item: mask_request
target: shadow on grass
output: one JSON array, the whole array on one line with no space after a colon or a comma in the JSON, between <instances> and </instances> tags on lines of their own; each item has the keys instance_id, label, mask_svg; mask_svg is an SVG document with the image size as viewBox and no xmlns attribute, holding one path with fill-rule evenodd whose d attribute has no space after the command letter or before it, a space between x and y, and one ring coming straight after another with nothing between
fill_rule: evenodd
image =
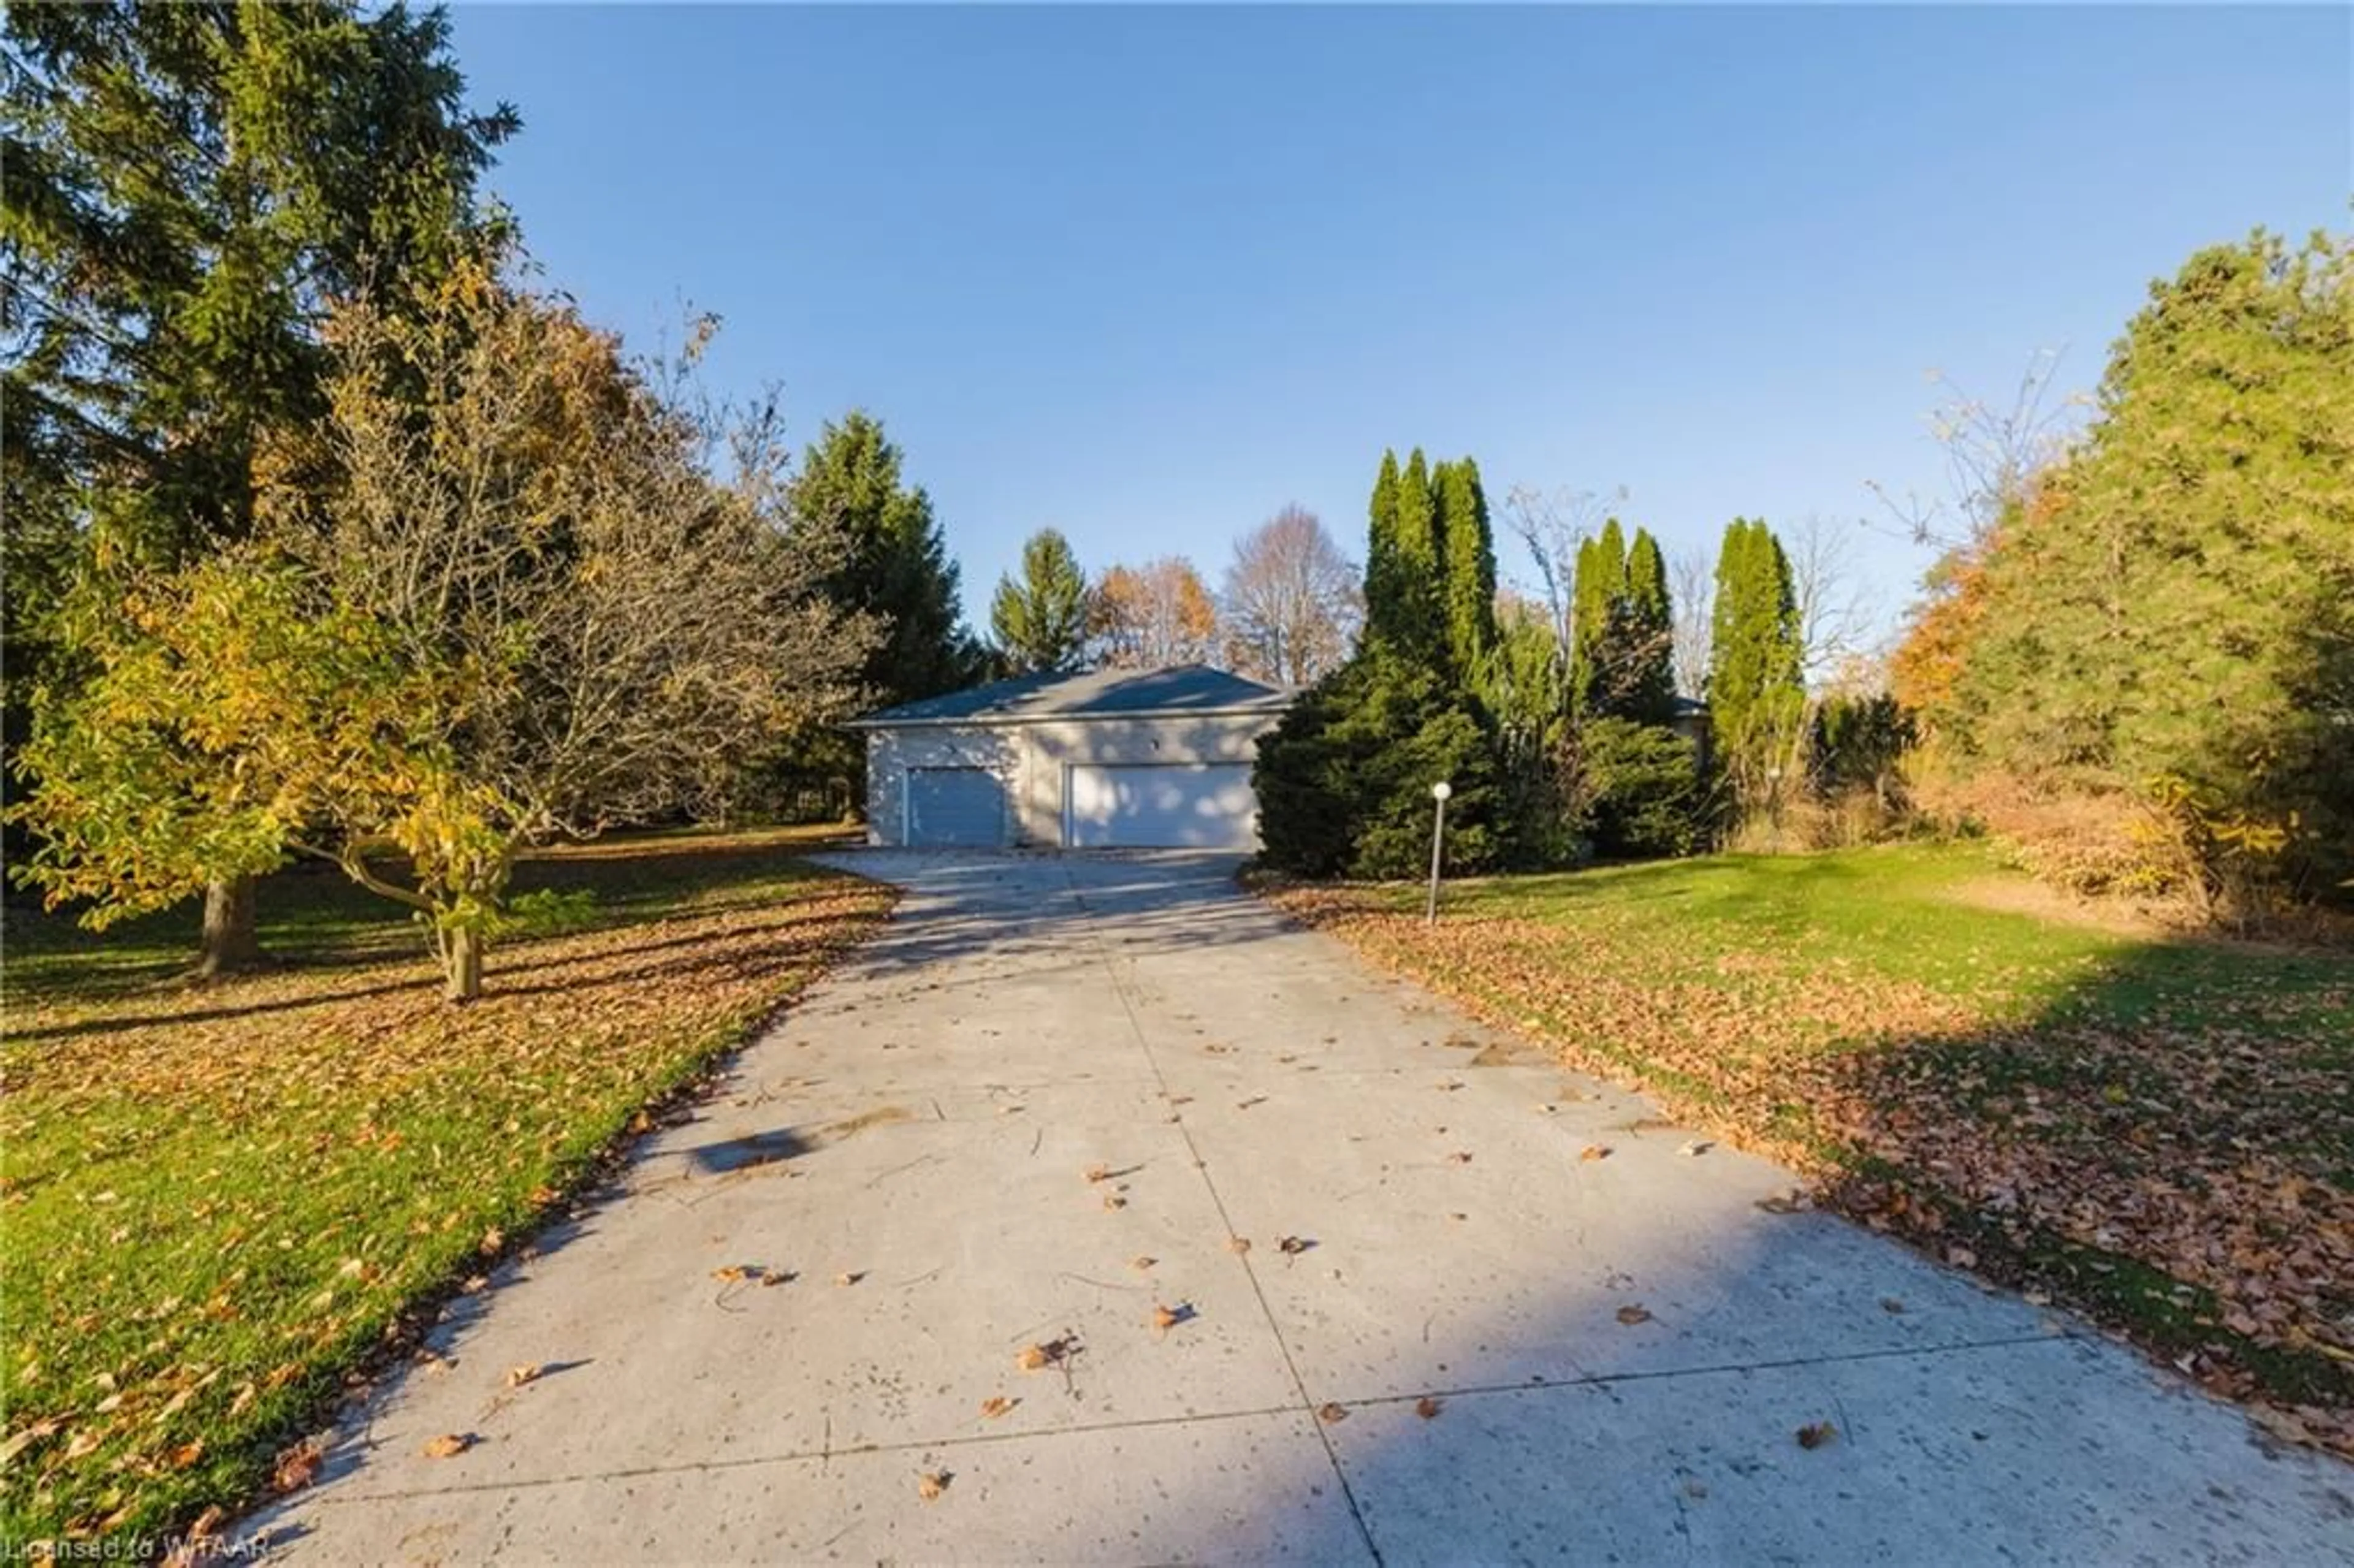
<instances>
[{"instance_id":1,"label":"shadow on grass","mask_svg":"<svg viewBox=\"0 0 2354 1568\"><path fill-rule=\"evenodd\" d=\"M267 963L253 973L196 983L186 972L197 938L198 911L194 902L94 934L78 926L71 912L7 911L8 1001L17 1010L52 1002L101 1003L152 993L192 997L219 995L223 1002L146 1018L117 1017L11 1034L17 1039L53 1038L148 1023L213 1019L387 994L437 984L429 942L409 910L352 884L337 868L302 862L262 881L258 893L259 931ZM784 885L808 874L794 863L812 844L799 836L690 835L682 833L607 841L538 853L518 863L510 893L586 892L594 896L594 916L568 934L588 934L626 927L657 908L667 914L707 914L731 906L758 907ZM238 1001L236 993L249 981L405 963L414 961L418 978L282 1001ZM489 984L497 988L500 956L527 953L545 938L525 935L495 946Z\"/></svg>"}]
</instances>

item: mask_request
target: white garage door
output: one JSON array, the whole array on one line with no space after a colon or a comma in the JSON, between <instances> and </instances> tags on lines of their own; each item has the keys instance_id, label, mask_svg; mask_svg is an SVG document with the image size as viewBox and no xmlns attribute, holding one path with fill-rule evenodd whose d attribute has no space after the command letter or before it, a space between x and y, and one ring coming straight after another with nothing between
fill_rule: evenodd
<instances>
[{"instance_id":1,"label":"white garage door","mask_svg":"<svg viewBox=\"0 0 2354 1568\"><path fill-rule=\"evenodd\" d=\"M1246 850L1257 848L1256 803L1248 763L1181 765L1074 765L1067 773L1066 842L1073 847L1158 847Z\"/></svg>"},{"instance_id":2,"label":"white garage door","mask_svg":"<svg viewBox=\"0 0 2354 1568\"><path fill-rule=\"evenodd\" d=\"M996 847L1005 841L1005 801L1002 782L988 769L973 768L915 768L907 770L906 783L906 843L916 846Z\"/></svg>"}]
</instances>

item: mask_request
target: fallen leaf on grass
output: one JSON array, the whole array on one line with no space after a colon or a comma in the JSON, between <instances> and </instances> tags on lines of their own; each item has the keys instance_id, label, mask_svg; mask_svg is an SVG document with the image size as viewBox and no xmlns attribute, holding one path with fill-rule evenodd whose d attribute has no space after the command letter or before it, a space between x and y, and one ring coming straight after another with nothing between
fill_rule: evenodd
<instances>
[{"instance_id":1,"label":"fallen leaf on grass","mask_svg":"<svg viewBox=\"0 0 2354 1568\"><path fill-rule=\"evenodd\" d=\"M1596 1161L1608 1158L1613 1151L1608 1146L1596 1144L1586 1146L1580 1154L1580 1160L1585 1161Z\"/></svg>"},{"instance_id":2,"label":"fallen leaf on grass","mask_svg":"<svg viewBox=\"0 0 2354 1568\"><path fill-rule=\"evenodd\" d=\"M1013 1409L1018 1401L1003 1396L992 1396L982 1401L980 1406L980 1413L983 1418L993 1419L1003 1416Z\"/></svg>"},{"instance_id":3,"label":"fallen leaf on grass","mask_svg":"<svg viewBox=\"0 0 2354 1568\"><path fill-rule=\"evenodd\" d=\"M921 1473L917 1481L917 1489L919 1497L926 1501L935 1500L946 1491L952 1478L951 1474L944 1471Z\"/></svg>"},{"instance_id":4,"label":"fallen leaf on grass","mask_svg":"<svg viewBox=\"0 0 2354 1568\"><path fill-rule=\"evenodd\" d=\"M215 1536L228 1517L226 1509L217 1504L207 1507L189 1526L186 1534L191 1541L202 1541Z\"/></svg>"},{"instance_id":5,"label":"fallen leaf on grass","mask_svg":"<svg viewBox=\"0 0 2354 1568\"><path fill-rule=\"evenodd\" d=\"M504 1382L508 1388L519 1388L536 1381L541 1377L544 1370L540 1364L526 1364L511 1367L505 1374Z\"/></svg>"},{"instance_id":6,"label":"fallen leaf on grass","mask_svg":"<svg viewBox=\"0 0 2354 1568\"><path fill-rule=\"evenodd\" d=\"M445 1434L431 1438L420 1447L422 1457L438 1459L453 1457L462 1454L474 1446L478 1439L472 1433L463 1434Z\"/></svg>"},{"instance_id":7,"label":"fallen leaf on grass","mask_svg":"<svg viewBox=\"0 0 2354 1568\"><path fill-rule=\"evenodd\" d=\"M1811 1450L1824 1446L1833 1441L1839 1436L1836 1426L1828 1420L1803 1425L1796 1431L1796 1440L1801 1447Z\"/></svg>"},{"instance_id":8,"label":"fallen leaf on grass","mask_svg":"<svg viewBox=\"0 0 2354 1568\"><path fill-rule=\"evenodd\" d=\"M1327 1403L1317 1409L1316 1414L1320 1422L1330 1425L1337 1424L1346 1419L1350 1413L1345 1407L1337 1403Z\"/></svg>"},{"instance_id":9,"label":"fallen leaf on grass","mask_svg":"<svg viewBox=\"0 0 2354 1568\"><path fill-rule=\"evenodd\" d=\"M166 1462L169 1467L175 1469L186 1469L195 1465L202 1457L207 1447L202 1439L197 1439L172 1448L166 1456Z\"/></svg>"},{"instance_id":10,"label":"fallen leaf on grass","mask_svg":"<svg viewBox=\"0 0 2354 1568\"><path fill-rule=\"evenodd\" d=\"M1624 1325L1631 1326L1652 1320L1653 1315L1642 1306L1630 1304L1617 1308L1616 1315L1617 1321Z\"/></svg>"},{"instance_id":11,"label":"fallen leaf on grass","mask_svg":"<svg viewBox=\"0 0 2354 1568\"><path fill-rule=\"evenodd\" d=\"M1425 1420L1430 1420L1438 1415L1443 1408L1443 1402L1434 1397L1426 1395L1418 1400L1414 1407L1416 1414Z\"/></svg>"}]
</instances>

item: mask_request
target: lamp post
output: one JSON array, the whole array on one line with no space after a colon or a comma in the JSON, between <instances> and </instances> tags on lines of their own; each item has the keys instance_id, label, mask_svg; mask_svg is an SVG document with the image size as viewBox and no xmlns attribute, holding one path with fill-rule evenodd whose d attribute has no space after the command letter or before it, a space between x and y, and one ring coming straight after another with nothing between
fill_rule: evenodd
<instances>
[{"instance_id":1,"label":"lamp post","mask_svg":"<svg viewBox=\"0 0 2354 1568\"><path fill-rule=\"evenodd\" d=\"M1431 793L1436 803L1429 879L1426 912L1426 925L1435 924L1441 865L1446 803L1451 794L1451 786L1448 781L1442 780L1432 785Z\"/></svg>"},{"instance_id":2,"label":"lamp post","mask_svg":"<svg viewBox=\"0 0 2354 1568\"><path fill-rule=\"evenodd\" d=\"M1770 853L1778 855L1780 849L1781 828L1780 816L1780 787L1782 770L1778 764L1768 768L1769 797Z\"/></svg>"}]
</instances>

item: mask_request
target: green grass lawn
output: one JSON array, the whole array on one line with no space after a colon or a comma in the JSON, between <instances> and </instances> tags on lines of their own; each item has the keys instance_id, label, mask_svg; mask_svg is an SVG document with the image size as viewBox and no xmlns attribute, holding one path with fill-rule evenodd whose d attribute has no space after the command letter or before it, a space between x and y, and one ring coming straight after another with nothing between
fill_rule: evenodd
<instances>
[{"instance_id":1,"label":"green grass lawn","mask_svg":"<svg viewBox=\"0 0 2354 1568\"><path fill-rule=\"evenodd\" d=\"M486 997L463 1008L440 1001L438 974L406 912L325 873L284 873L261 889L263 942L285 961L269 972L196 988L177 978L194 944L194 915L181 911L92 937L58 918L8 913L0 1138L0 1304L6 1541L98 1532L151 1536L307 1472L296 1444L353 1374L546 1213L666 1094L687 1083L881 916L885 891L795 861L807 833L659 836L586 846L525 863L519 885L574 894L573 929L493 948Z\"/></svg>"},{"instance_id":2,"label":"green grass lawn","mask_svg":"<svg viewBox=\"0 0 2354 1568\"><path fill-rule=\"evenodd\" d=\"M2354 1451L2354 954L2180 938L2093 914L2045 894L1972 845L1905 844L1810 855L1717 857L1453 885L1436 929L1421 925L1419 888L1274 889L1278 903L1353 942L1376 960L1557 1044L1567 1061L1649 1087L1687 1116L1818 1175L1831 1202L1959 1263L2075 1303L2223 1391L2272 1402L2275 1426Z\"/></svg>"}]
</instances>

